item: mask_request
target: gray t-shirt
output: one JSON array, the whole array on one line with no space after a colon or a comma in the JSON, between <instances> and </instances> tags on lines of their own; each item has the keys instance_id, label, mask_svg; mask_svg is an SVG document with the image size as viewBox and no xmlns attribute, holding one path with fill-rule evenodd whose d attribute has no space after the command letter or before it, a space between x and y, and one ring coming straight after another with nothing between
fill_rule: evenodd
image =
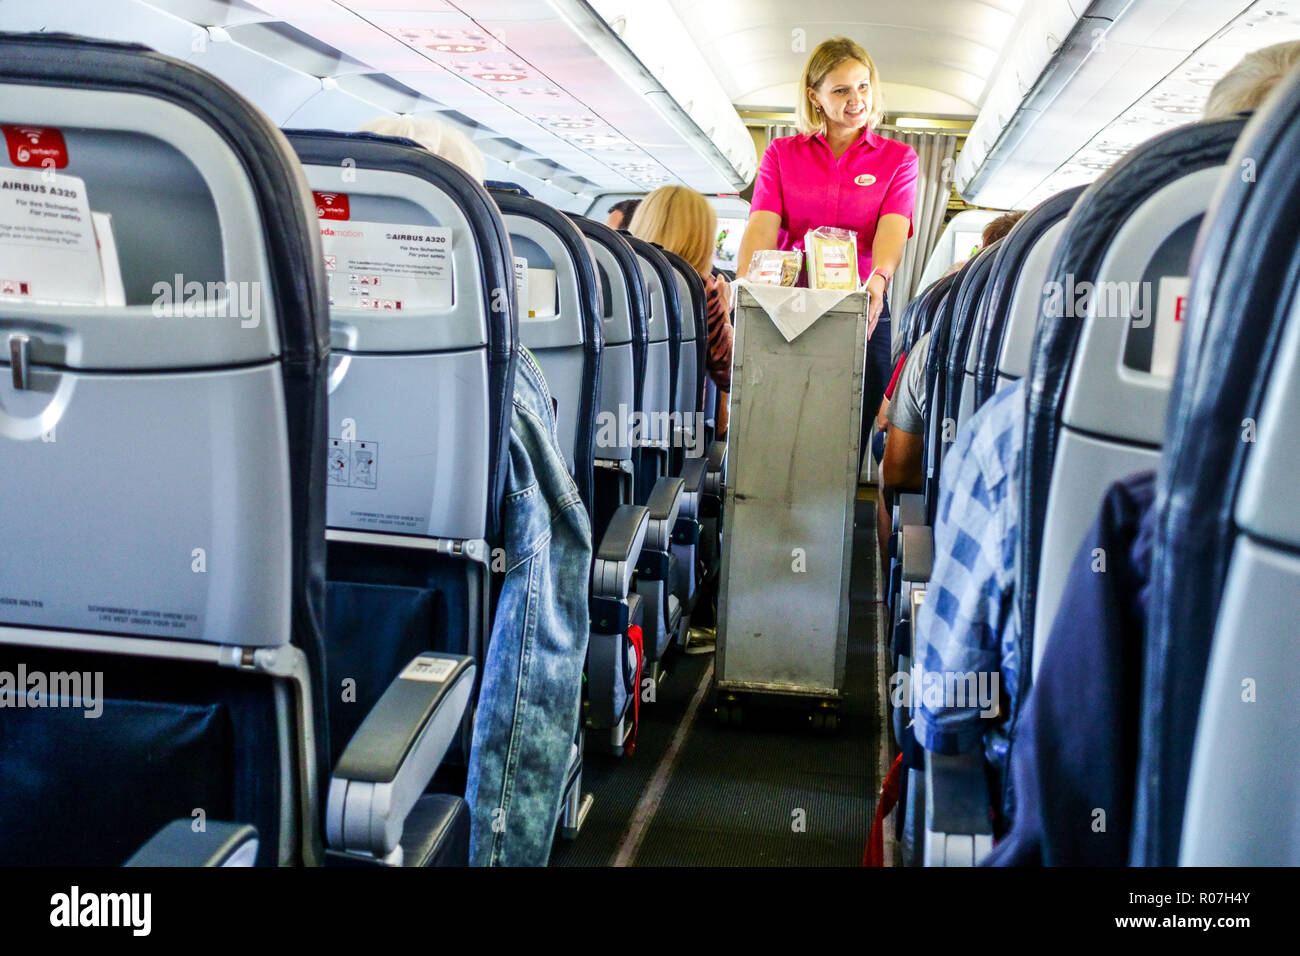
<instances>
[{"instance_id":1,"label":"gray t-shirt","mask_svg":"<svg viewBox=\"0 0 1300 956\"><path fill-rule=\"evenodd\" d=\"M893 398L887 411L887 418L890 423L903 431L913 434L921 434L924 430L924 422L928 397L926 393L926 368L930 336L927 332L916 343L907 356L897 382Z\"/></svg>"}]
</instances>

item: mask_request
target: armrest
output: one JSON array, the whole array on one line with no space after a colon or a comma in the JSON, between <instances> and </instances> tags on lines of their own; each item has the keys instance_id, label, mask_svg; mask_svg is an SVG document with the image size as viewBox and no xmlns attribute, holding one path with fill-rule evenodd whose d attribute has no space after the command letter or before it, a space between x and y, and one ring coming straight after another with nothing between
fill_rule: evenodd
<instances>
[{"instance_id":1,"label":"armrest","mask_svg":"<svg viewBox=\"0 0 1300 956\"><path fill-rule=\"evenodd\" d=\"M686 494L699 494L703 489L708 469L708 461L703 458L691 458L684 461L681 473L681 477L684 483Z\"/></svg>"},{"instance_id":2,"label":"armrest","mask_svg":"<svg viewBox=\"0 0 1300 956\"><path fill-rule=\"evenodd\" d=\"M707 472L704 493L714 497L721 498L723 493L723 472L726 464L728 444L724 441L714 441L710 446L707 458Z\"/></svg>"},{"instance_id":3,"label":"armrest","mask_svg":"<svg viewBox=\"0 0 1300 956\"><path fill-rule=\"evenodd\" d=\"M925 866L974 866L992 850L991 811L983 749L977 747L967 753L955 756L941 755L926 751L926 803Z\"/></svg>"},{"instance_id":4,"label":"armrest","mask_svg":"<svg viewBox=\"0 0 1300 956\"><path fill-rule=\"evenodd\" d=\"M681 508L685 485L682 479L664 476L657 480L646 505L649 511L650 524L644 547L655 551L666 552L670 549L671 534Z\"/></svg>"},{"instance_id":5,"label":"armrest","mask_svg":"<svg viewBox=\"0 0 1300 956\"><path fill-rule=\"evenodd\" d=\"M384 859L397 850L407 815L428 785L452 741L457 737L474 686L476 667L471 657L426 652L414 658L390 685L349 742L331 777L327 805L326 836L332 849Z\"/></svg>"},{"instance_id":6,"label":"armrest","mask_svg":"<svg viewBox=\"0 0 1300 956\"><path fill-rule=\"evenodd\" d=\"M694 520L699 515L699 499L704 492L707 475L707 461L703 458L685 459L682 469L681 475L684 485L684 491L682 507L682 517Z\"/></svg>"},{"instance_id":7,"label":"armrest","mask_svg":"<svg viewBox=\"0 0 1300 956\"><path fill-rule=\"evenodd\" d=\"M181 818L168 823L143 845L124 865L130 867L244 867L253 865L257 854L259 843L257 832L253 825L207 821L202 832L194 832L192 818Z\"/></svg>"},{"instance_id":8,"label":"armrest","mask_svg":"<svg viewBox=\"0 0 1300 956\"><path fill-rule=\"evenodd\" d=\"M593 622L597 623L594 602L603 599L622 601L628 596L637 556L641 553L649 526L650 512L645 506L622 505L615 511L598 546L593 564L591 595L593 603Z\"/></svg>"},{"instance_id":9,"label":"armrest","mask_svg":"<svg viewBox=\"0 0 1300 956\"><path fill-rule=\"evenodd\" d=\"M933 566L933 532L931 528L922 524L903 525L900 554L903 581L915 583L929 581Z\"/></svg>"},{"instance_id":10,"label":"armrest","mask_svg":"<svg viewBox=\"0 0 1300 956\"><path fill-rule=\"evenodd\" d=\"M925 523L925 512L924 495L917 493L906 493L897 495L897 501L898 529L911 525L921 525Z\"/></svg>"},{"instance_id":11,"label":"armrest","mask_svg":"<svg viewBox=\"0 0 1300 956\"><path fill-rule=\"evenodd\" d=\"M708 469L709 472L718 472L722 470L726 462L728 443L725 440L721 441L714 441L710 446L707 457Z\"/></svg>"}]
</instances>

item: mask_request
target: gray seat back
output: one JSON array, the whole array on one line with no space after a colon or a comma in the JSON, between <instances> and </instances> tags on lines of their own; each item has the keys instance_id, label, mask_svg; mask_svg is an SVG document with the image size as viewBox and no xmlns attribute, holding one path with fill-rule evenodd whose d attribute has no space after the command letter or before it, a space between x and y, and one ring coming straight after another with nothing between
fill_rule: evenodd
<instances>
[{"instance_id":1,"label":"gray seat back","mask_svg":"<svg viewBox=\"0 0 1300 956\"><path fill-rule=\"evenodd\" d=\"M630 428L634 415L643 410L647 344L647 291L642 273L630 244L617 231L585 217L569 215L586 240L594 262L601 291L601 322L603 333L600 367L600 389L594 442L596 460L607 471L616 471L627 480L618 483L629 487L628 494L616 496L624 504L631 500L630 483L640 456Z\"/></svg>"},{"instance_id":2,"label":"gray seat back","mask_svg":"<svg viewBox=\"0 0 1300 956\"><path fill-rule=\"evenodd\" d=\"M1300 408L1300 326L1296 311L1297 246L1295 224L1300 214L1300 82L1295 75L1284 81L1244 128L1221 178L1193 256L1185 336L1169 410L1164 463L1158 486L1142 680L1141 731L1132 861L1136 865L1296 865L1300 860L1300 738L1296 731L1300 659L1297 596L1300 591L1300 515L1294 423Z\"/></svg>"},{"instance_id":3,"label":"gray seat back","mask_svg":"<svg viewBox=\"0 0 1300 956\"><path fill-rule=\"evenodd\" d=\"M1021 614L1021 660L1033 662L1018 675L1024 691L1039 663L1067 574L1090 520L1109 485L1129 473L1158 467L1173 363L1160 357L1176 355L1181 326L1177 321L1192 245L1217 179L1243 123L1237 119L1183 126L1140 145L1093 185L1074 205L1055 252L1043 292L1027 388L1017 597Z\"/></svg>"},{"instance_id":4,"label":"gray seat back","mask_svg":"<svg viewBox=\"0 0 1300 956\"><path fill-rule=\"evenodd\" d=\"M999 389L1027 375L1043 294L1043 288L1055 249L1066 228L1066 220L1062 219L1045 231L1035 243L1027 256L1016 284L998 355L997 370L997 385Z\"/></svg>"},{"instance_id":5,"label":"gray seat back","mask_svg":"<svg viewBox=\"0 0 1300 956\"><path fill-rule=\"evenodd\" d=\"M703 441L696 441L696 433L703 435L704 389L702 384L705 377L707 356L707 307L703 281L685 259L673 253L661 250L673 269L680 307L680 343L675 404L676 418L673 441L676 457L701 457L704 453Z\"/></svg>"},{"instance_id":6,"label":"gray seat back","mask_svg":"<svg viewBox=\"0 0 1300 956\"><path fill-rule=\"evenodd\" d=\"M492 539L499 524L507 447L501 423L508 425L517 324L508 244L496 208L481 187L459 169L411 143L366 135L296 131L289 134L320 203L346 189L348 218L322 220L322 235L336 243L324 266L331 275L333 360L330 381L328 521L330 528L473 541ZM382 260L390 265L376 295L366 295L364 264ZM399 285L393 299L383 293L394 286L394 272L422 270L421 282Z\"/></svg>"},{"instance_id":7,"label":"gray seat back","mask_svg":"<svg viewBox=\"0 0 1300 956\"><path fill-rule=\"evenodd\" d=\"M637 477L637 501L646 501L656 478L668 473L676 388L680 342L680 300L673 270L662 253L651 244L627 235L626 238L634 250L645 284L648 307L646 364L644 395L644 417L641 432L642 457Z\"/></svg>"},{"instance_id":8,"label":"gray seat back","mask_svg":"<svg viewBox=\"0 0 1300 956\"><path fill-rule=\"evenodd\" d=\"M516 191L494 190L493 194L503 214L510 235L517 277L526 276L528 299L520 298L520 342L532 352L544 374L555 406L558 436L569 467L590 514L593 498L593 449L597 407L599 402L602 331L600 288L591 252L584 237L567 217L550 207ZM537 282L546 282L546 289L533 288Z\"/></svg>"},{"instance_id":9,"label":"gray seat back","mask_svg":"<svg viewBox=\"0 0 1300 956\"><path fill-rule=\"evenodd\" d=\"M1034 643L1033 666L1037 671L1072 562L1107 486L1133 472L1158 468L1173 367L1160 357L1176 355L1182 327L1178 317L1187 289L1187 271L1193 243L1221 168L1210 166L1164 186L1139 205L1115 235L1098 272L1074 361L1061 415L1061 427L1048 497L1040 558L1034 633L1043 637Z\"/></svg>"},{"instance_id":10,"label":"gray seat back","mask_svg":"<svg viewBox=\"0 0 1300 956\"><path fill-rule=\"evenodd\" d=\"M62 37L0 35L0 122L26 129L42 144L61 143L52 171L0 156L5 178L57 216L64 240L29 259L32 298L0 297L0 458L12 476L0 484L6 531L0 553L0 666L101 676L99 721L66 706L35 711L0 708L0 859L7 863L120 863L169 821L195 809L257 826L261 864L319 860L322 833L317 784L327 769L322 634L325 379L328 351L326 303L310 196L288 144L263 115L227 87L190 66L141 48ZM116 250L125 305L96 304L68 290L100 284L97 250ZM86 694L63 687L50 699L69 704ZM106 214L90 238L83 228L90 211ZM24 254L8 245L0 259L13 269Z\"/></svg>"}]
</instances>

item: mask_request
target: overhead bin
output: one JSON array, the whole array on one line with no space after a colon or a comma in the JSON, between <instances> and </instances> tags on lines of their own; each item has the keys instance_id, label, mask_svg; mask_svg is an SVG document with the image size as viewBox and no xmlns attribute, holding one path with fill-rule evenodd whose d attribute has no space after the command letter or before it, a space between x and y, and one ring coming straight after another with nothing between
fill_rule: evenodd
<instances>
[{"instance_id":1,"label":"overhead bin","mask_svg":"<svg viewBox=\"0 0 1300 956\"><path fill-rule=\"evenodd\" d=\"M545 0L459 0L434 4L377 4L363 0L251 0L239 3L197 3L192 0L73 0L55 5L38 0L5 0L0 20L3 29L58 31L147 44L224 79L281 126L352 130L381 115L431 116L459 128L485 152L488 178L518 182L540 201L572 212L586 209L594 195L613 192L643 193L672 182L708 193L734 192L751 182L758 165L751 138L728 100L700 97L698 76L684 88L676 79L671 93L586 3L550 3Z\"/></svg>"},{"instance_id":2,"label":"overhead bin","mask_svg":"<svg viewBox=\"0 0 1300 956\"><path fill-rule=\"evenodd\" d=\"M1300 38L1300 3L1240 0L1060 0L1043 0L1024 6L1009 48L1012 52L993 84L954 169L958 194L973 204L999 208L1028 208L1062 190L1091 182L1136 145L1159 133L1199 118L1210 87L1248 51L1270 43Z\"/></svg>"}]
</instances>

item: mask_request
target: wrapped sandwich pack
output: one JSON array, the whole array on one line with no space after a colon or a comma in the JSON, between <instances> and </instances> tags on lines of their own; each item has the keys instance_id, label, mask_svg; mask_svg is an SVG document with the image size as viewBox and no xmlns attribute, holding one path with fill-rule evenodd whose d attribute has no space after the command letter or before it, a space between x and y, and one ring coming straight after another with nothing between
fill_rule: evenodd
<instances>
[{"instance_id":1,"label":"wrapped sandwich pack","mask_svg":"<svg viewBox=\"0 0 1300 956\"><path fill-rule=\"evenodd\" d=\"M803 255L799 251L759 250L753 254L746 277L750 281L755 283L782 286L794 286L798 280L803 261Z\"/></svg>"},{"instance_id":2,"label":"wrapped sandwich pack","mask_svg":"<svg viewBox=\"0 0 1300 956\"><path fill-rule=\"evenodd\" d=\"M853 291L858 288L858 262L855 232L835 227L820 227L806 232L804 245L807 261L809 287L813 289L833 289Z\"/></svg>"}]
</instances>

